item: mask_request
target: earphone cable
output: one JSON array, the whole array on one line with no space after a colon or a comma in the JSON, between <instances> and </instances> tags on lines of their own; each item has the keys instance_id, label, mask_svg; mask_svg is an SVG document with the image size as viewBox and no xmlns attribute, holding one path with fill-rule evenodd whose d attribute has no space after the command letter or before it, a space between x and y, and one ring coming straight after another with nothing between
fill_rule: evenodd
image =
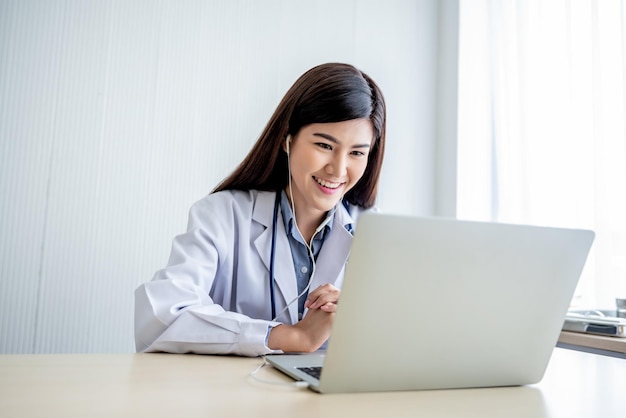
<instances>
[{"instance_id":1,"label":"earphone cable","mask_svg":"<svg viewBox=\"0 0 626 418\"><path fill-rule=\"evenodd\" d=\"M286 305L271 321L276 321L279 316L283 313L294 303L301 297L308 292L314 275L316 270L316 262L313 253L311 243L307 243L298 227L297 222L295 203L293 201L292 180L289 147L289 140L286 140L287 144L288 176L289 197L291 202L292 210L296 229L305 242L312 265L312 270L307 285L304 290ZM312 240L315 235L310 239L312 241Z\"/></svg>"},{"instance_id":2,"label":"earphone cable","mask_svg":"<svg viewBox=\"0 0 626 418\"><path fill-rule=\"evenodd\" d=\"M263 358L263 363L258 366L252 371L249 374L250 377L259 382L265 384L277 385L284 386L290 386L303 389L308 387L309 383L302 381L289 382L277 381L273 381L261 378L257 374L262 368L269 364L265 358Z\"/></svg>"}]
</instances>

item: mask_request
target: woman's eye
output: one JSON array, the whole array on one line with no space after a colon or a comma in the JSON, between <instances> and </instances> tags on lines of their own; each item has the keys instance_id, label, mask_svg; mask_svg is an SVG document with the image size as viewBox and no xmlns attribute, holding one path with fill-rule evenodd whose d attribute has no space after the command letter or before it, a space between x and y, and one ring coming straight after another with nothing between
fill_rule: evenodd
<instances>
[{"instance_id":1,"label":"woman's eye","mask_svg":"<svg viewBox=\"0 0 626 418\"><path fill-rule=\"evenodd\" d=\"M329 144L325 143L317 143L318 146L324 149L331 150L332 150L332 148Z\"/></svg>"},{"instance_id":2,"label":"woman's eye","mask_svg":"<svg viewBox=\"0 0 626 418\"><path fill-rule=\"evenodd\" d=\"M351 154L358 157L365 156L366 154L364 152L360 151L352 151L352 153Z\"/></svg>"}]
</instances>

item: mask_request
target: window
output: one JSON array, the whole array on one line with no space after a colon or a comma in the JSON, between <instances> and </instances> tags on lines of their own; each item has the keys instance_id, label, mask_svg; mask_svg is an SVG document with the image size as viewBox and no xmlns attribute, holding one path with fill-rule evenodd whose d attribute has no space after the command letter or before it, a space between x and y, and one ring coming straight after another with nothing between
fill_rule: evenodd
<instances>
[{"instance_id":1,"label":"window","mask_svg":"<svg viewBox=\"0 0 626 418\"><path fill-rule=\"evenodd\" d=\"M459 124L457 214L459 218L468 219L592 229L596 232L596 238L572 304L577 307L615 307L615 298L626 294L626 4L618 0L599 0L557 1L525 0L501 2L482 0L460 1L459 82Z\"/></svg>"}]
</instances>

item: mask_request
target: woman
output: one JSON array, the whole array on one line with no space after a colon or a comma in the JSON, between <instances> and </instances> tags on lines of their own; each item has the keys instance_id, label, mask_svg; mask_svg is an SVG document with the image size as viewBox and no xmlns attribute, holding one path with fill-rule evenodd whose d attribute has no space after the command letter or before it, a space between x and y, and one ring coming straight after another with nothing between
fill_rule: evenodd
<instances>
[{"instance_id":1,"label":"woman","mask_svg":"<svg viewBox=\"0 0 626 418\"><path fill-rule=\"evenodd\" d=\"M137 351L160 351L180 353L231 354L250 356L284 352L308 352L318 350L329 337L354 229L359 213L374 206L384 151L386 111L382 92L370 77L350 65L331 63L315 67L303 74L287 92L252 149L237 169L211 193L191 207L187 232L175 238L167 267L157 272L151 281L140 286L135 293L135 335Z\"/></svg>"}]
</instances>

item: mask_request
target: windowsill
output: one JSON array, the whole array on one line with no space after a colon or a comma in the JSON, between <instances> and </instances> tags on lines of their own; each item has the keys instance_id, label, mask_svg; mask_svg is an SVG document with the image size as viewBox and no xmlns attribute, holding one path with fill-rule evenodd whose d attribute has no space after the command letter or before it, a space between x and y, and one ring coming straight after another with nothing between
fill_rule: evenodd
<instances>
[{"instance_id":1,"label":"windowsill","mask_svg":"<svg viewBox=\"0 0 626 418\"><path fill-rule=\"evenodd\" d=\"M615 357L626 358L626 338L611 337L566 331L562 331L559 338L557 345L559 347L588 352Z\"/></svg>"}]
</instances>

